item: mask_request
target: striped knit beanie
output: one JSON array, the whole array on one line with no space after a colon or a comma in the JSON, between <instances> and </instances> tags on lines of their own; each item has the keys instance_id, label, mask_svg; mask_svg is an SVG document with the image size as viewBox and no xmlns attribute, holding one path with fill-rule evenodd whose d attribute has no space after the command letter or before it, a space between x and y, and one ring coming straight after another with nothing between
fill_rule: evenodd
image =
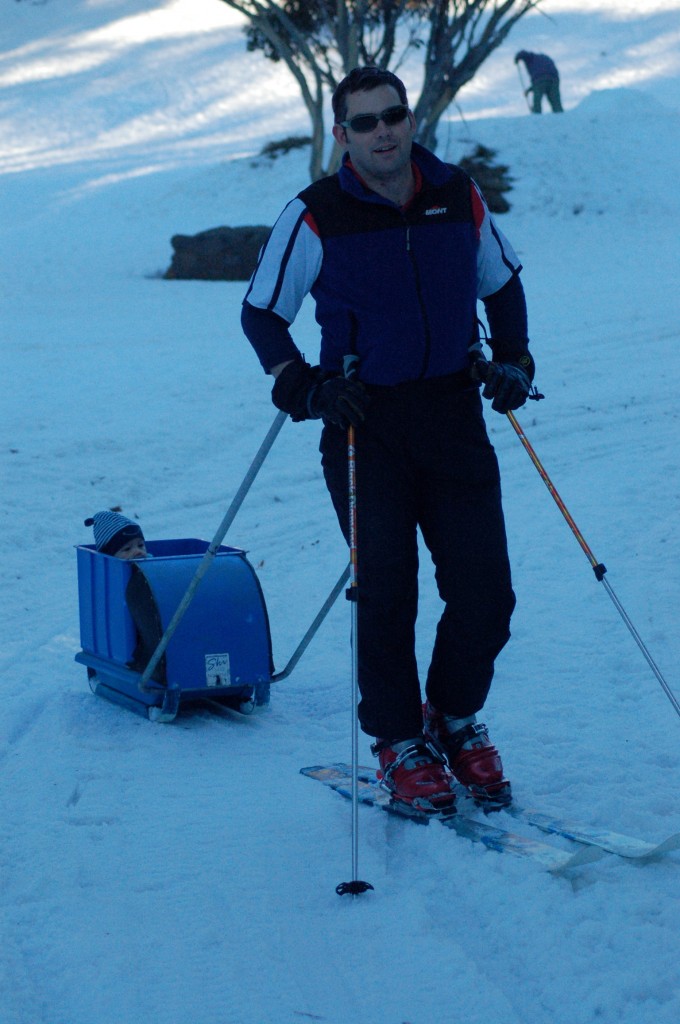
<instances>
[{"instance_id":1,"label":"striped knit beanie","mask_svg":"<svg viewBox=\"0 0 680 1024\"><path fill-rule=\"evenodd\" d=\"M84 521L84 526L93 526L95 546L98 551L104 554L115 555L118 550L135 537L143 537L142 530L137 523L117 512L106 510L97 513Z\"/></svg>"}]
</instances>

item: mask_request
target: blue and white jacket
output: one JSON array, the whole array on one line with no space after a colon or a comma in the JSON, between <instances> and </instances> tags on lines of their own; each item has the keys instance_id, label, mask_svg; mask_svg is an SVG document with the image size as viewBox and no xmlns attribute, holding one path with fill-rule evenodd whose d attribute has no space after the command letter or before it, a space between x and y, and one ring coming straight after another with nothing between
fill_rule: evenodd
<instances>
[{"instance_id":1,"label":"blue and white jacket","mask_svg":"<svg viewBox=\"0 0 680 1024\"><path fill-rule=\"evenodd\" d=\"M457 373L468 366L468 349L477 339L477 300L492 297L517 276L522 267L512 247L494 223L476 185L459 167L445 164L423 147L413 144L412 157L418 188L412 201L403 209L367 188L345 158L339 173L311 184L284 208L262 252L244 300L243 327L265 370L301 355L288 330L308 293L314 298L321 331L320 366L341 373L345 354L359 355L361 379L367 383L387 385ZM526 321L518 329L526 333Z\"/></svg>"}]
</instances>

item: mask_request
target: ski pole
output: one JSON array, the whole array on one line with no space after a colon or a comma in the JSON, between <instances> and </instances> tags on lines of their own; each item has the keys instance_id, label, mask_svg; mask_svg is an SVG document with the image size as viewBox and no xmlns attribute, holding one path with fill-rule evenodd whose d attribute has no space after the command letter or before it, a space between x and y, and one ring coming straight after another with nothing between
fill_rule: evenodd
<instances>
[{"instance_id":1,"label":"ski pole","mask_svg":"<svg viewBox=\"0 0 680 1024\"><path fill-rule=\"evenodd\" d=\"M355 427L350 423L347 434L349 511L349 540L350 554L349 577L350 585L346 593L351 609L351 793L352 815L352 881L339 883L335 888L338 895L350 894L354 897L373 888L370 883L358 879L358 726L357 711L358 693L358 572L356 453ZM348 379L356 373L357 356L346 356L345 361L345 375Z\"/></svg>"},{"instance_id":2,"label":"ski pole","mask_svg":"<svg viewBox=\"0 0 680 1024\"><path fill-rule=\"evenodd\" d=\"M529 110L531 112L532 108L530 103L528 94L532 87L526 87L524 79L521 70L519 62L516 62L516 66L517 68L523 94Z\"/></svg>"},{"instance_id":3,"label":"ski pole","mask_svg":"<svg viewBox=\"0 0 680 1024\"><path fill-rule=\"evenodd\" d=\"M519 439L553 498L592 567L597 580L602 583L623 620L676 712L680 717L680 703L662 674L606 577L606 567L597 560L549 477L532 446L526 437L513 412L508 411L507 416Z\"/></svg>"},{"instance_id":4,"label":"ski pole","mask_svg":"<svg viewBox=\"0 0 680 1024\"><path fill-rule=\"evenodd\" d=\"M204 555L183 597L159 642L139 681L139 689L144 693L151 676L167 647L190 603L203 577L211 565L217 550L226 534L287 417L285 412L278 412L229 507L214 537Z\"/></svg>"}]
</instances>

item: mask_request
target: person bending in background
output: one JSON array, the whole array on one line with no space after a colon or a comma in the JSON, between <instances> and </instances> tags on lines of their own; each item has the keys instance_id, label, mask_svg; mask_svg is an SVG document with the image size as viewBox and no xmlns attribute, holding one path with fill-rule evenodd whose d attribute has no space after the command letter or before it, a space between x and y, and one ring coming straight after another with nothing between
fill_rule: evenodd
<instances>
[{"instance_id":1,"label":"person bending in background","mask_svg":"<svg viewBox=\"0 0 680 1024\"><path fill-rule=\"evenodd\" d=\"M538 114L542 113L542 101L545 96L554 112L563 112L560 94L560 83L558 70L552 59L548 55L521 50L514 56L515 64L524 63L531 82L529 88L525 90L525 96L532 92L532 112Z\"/></svg>"},{"instance_id":2,"label":"person bending in background","mask_svg":"<svg viewBox=\"0 0 680 1024\"><path fill-rule=\"evenodd\" d=\"M454 776L484 802L500 805L510 802L510 786L485 725L476 720L491 686L495 659L507 641L514 603L496 455L487 436L479 393L480 378L496 412L504 413L525 404L535 367L528 350L526 306L517 255L491 218L477 186L459 167L445 164L414 141L416 125L402 81L389 71L367 67L353 70L333 93L334 139L346 150L340 171L307 187L283 209L264 248L244 299L241 324L265 371L275 376L272 401L295 421L322 417L321 453L325 480L346 540L349 534L347 427L356 427L359 711L360 727L373 738L382 783L405 811L448 812L455 806ZM438 589L445 606L437 629L423 708L415 649L415 627L418 603L418 527L433 558ZM304 360L289 331L307 292L312 294L321 331L320 366ZM493 362L483 358L476 311L478 297L485 303ZM347 380L342 369L347 355L358 360L358 375Z\"/></svg>"}]
</instances>

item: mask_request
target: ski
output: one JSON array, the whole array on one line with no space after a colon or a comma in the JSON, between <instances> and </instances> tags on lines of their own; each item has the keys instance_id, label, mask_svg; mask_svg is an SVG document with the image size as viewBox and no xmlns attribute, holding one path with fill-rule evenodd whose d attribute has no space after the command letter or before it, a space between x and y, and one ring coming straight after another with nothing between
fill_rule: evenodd
<instances>
[{"instance_id":1,"label":"ski","mask_svg":"<svg viewBox=\"0 0 680 1024\"><path fill-rule=\"evenodd\" d=\"M604 852L627 859L645 862L660 859L667 854L680 848L680 833L675 833L656 844L639 838L575 821L562 819L550 814L529 808L523 808L516 805L486 808L476 802L470 793L459 785L456 790L457 799L488 814L494 814L499 811L509 815L514 819L536 828L545 833L561 837L586 846L596 847ZM370 769L363 769L368 774Z\"/></svg>"},{"instance_id":2,"label":"ski","mask_svg":"<svg viewBox=\"0 0 680 1024\"><path fill-rule=\"evenodd\" d=\"M583 846L575 852L562 849L530 837L523 836L460 812L447 816L439 815L411 814L400 809L393 802L388 792L381 788L370 768L362 767L358 769L358 801L364 804L377 807L397 816L428 825L433 818L460 836L499 852L504 852L530 859L554 874L560 874L570 869L596 860L603 856L603 850L590 846ZM313 766L301 769L301 774L321 782L345 797L351 799L352 793L351 766L339 763L326 766Z\"/></svg>"},{"instance_id":3,"label":"ski","mask_svg":"<svg viewBox=\"0 0 680 1024\"><path fill-rule=\"evenodd\" d=\"M668 853L680 848L680 833L675 833L659 843L655 843L609 830L595 827L568 820L560 819L539 811L511 806L504 810L516 820L522 821L546 833L561 836L587 846L597 847L606 852L628 859L632 859L644 862L659 859Z\"/></svg>"}]
</instances>

